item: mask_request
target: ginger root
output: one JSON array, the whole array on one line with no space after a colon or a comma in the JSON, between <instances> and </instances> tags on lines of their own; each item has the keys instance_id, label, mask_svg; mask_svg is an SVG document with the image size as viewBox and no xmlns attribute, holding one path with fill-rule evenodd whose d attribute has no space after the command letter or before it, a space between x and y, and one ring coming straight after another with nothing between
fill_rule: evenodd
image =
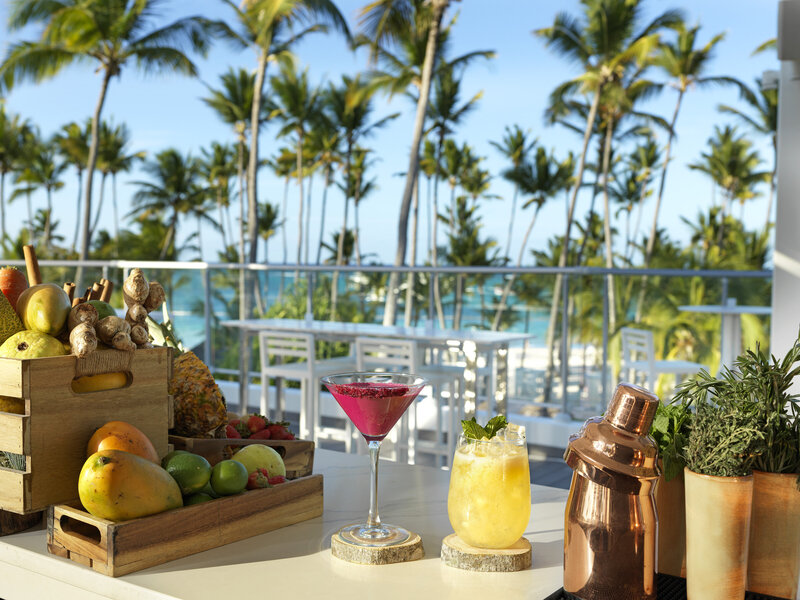
<instances>
[{"instance_id":1,"label":"ginger root","mask_svg":"<svg viewBox=\"0 0 800 600\"><path fill-rule=\"evenodd\" d=\"M131 351L136 350L136 345L130 338L131 326L128 322L121 318L116 316L109 316L98 321L95 328L99 339L105 343L117 349Z\"/></svg>"},{"instance_id":2,"label":"ginger root","mask_svg":"<svg viewBox=\"0 0 800 600\"><path fill-rule=\"evenodd\" d=\"M87 356L95 350L97 346L97 336L94 327L89 322L83 322L77 324L71 331L69 337L71 352L79 358L83 358Z\"/></svg>"},{"instance_id":3,"label":"ginger root","mask_svg":"<svg viewBox=\"0 0 800 600\"><path fill-rule=\"evenodd\" d=\"M143 304L148 297L149 293L149 285L140 268L134 268L123 284L123 296L125 304L130 307L136 304Z\"/></svg>"},{"instance_id":4,"label":"ginger root","mask_svg":"<svg viewBox=\"0 0 800 600\"><path fill-rule=\"evenodd\" d=\"M135 304L130 306L128 310L126 315L126 319L132 326L136 324L142 324L146 322L147 315L147 311L145 307L141 304Z\"/></svg>"},{"instance_id":5,"label":"ginger root","mask_svg":"<svg viewBox=\"0 0 800 600\"><path fill-rule=\"evenodd\" d=\"M98 320L98 313L95 307L90 304L84 302L77 305L72 308L68 316L68 330L71 331L80 324L86 323L93 328Z\"/></svg>"},{"instance_id":6,"label":"ginger root","mask_svg":"<svg viewBox=\"0 0 800 600\"><path fill-rule=\"evenodd\" d=\"M149 333L147 328L146 324L136 324L131 327L130 338L138 347L141 347L145 344L149 342Z\"/></svg>"},{"instance_id":7,"label":"ginger root","mask_svg":"<svg viewBox=\"0 0 800 600\"><path fill-rule=\"evenodd\" d=\"M151 312L161 306L164 302L166 297L165 292L160 283L154 281L149 283L149 292L147 297L144 302L144 307L147 313Z\"/></svg>"}]
</instances>

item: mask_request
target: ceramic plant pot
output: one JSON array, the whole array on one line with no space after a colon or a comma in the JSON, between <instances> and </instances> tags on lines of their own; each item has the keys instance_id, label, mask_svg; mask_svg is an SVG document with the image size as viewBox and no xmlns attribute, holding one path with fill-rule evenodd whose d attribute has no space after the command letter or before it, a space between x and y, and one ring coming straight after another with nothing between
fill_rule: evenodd
<instances>
[{"instance_id":1,"label":"ceramic plant pot","mask_svg":"<svg viewBox=\"0 0 800 600\"><path fill-rule=\"evenodd\" d=\"M686 522L684 473L682 472L677 476L668 482L662 474L656 487L655 497L659 526L657 572L680 577L686 577Z\"/></svg>"},{"instance_id":2,"label":"ceramic plant pot","mask_svg":"<svg viewBox=\"0 0 800 600\"><path fill-rule=\"evenodd\" d=\"M686 468L685 473L686 539L686 572L688 600L735 600L744 598L746 585L748 551L753 490L753 476L741 477L717 477L698 474Z\"/></svg>"},{"instance_id":3,"label":"ceramic plant pot","mask_svg":"<svg viewBox=\"0 0 800 600\"><path fill-rule=\"evenodd\" d=\"M800 573L800 492L797 488L797 474L778 474L754 471L752 515L749 548L747 589L752 592L792 600L796 600Z\"/></svg>"}]
</instances>

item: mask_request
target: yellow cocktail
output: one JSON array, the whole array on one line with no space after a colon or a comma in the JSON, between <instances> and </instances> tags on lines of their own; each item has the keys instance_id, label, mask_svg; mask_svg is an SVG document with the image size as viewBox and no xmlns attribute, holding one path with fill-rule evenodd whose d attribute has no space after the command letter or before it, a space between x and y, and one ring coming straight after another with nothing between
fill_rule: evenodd
<instances>
[{"instance_id":1,"label":"yellow cocktail","mask_svg":"<svg viewBox=\"0 0 800 600\"><path fill-rule=\"evenodd\" d=\"M479 441L460 436L451 471L448 501L448 514L451 525L458 536L469 545L484 548L507 548L523 536L529 520L531 503L528 454L523 431L521 435Z\"/></svg>"}]
</instances>

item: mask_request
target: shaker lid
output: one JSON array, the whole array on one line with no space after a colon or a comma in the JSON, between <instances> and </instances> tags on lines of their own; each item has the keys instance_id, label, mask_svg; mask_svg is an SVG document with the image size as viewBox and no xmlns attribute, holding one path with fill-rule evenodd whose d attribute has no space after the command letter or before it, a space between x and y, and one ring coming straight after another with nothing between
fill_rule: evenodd
<instances>
[{"instance_id":1,"label":"shaker lid","mask_svg":"<svg viewBox=\"0 0 800 600\"><path fill-rule=\"evenodd\" d=\"M648 434L659 402L657 396L640 387L622 382L617 386L604 417L588 419L579 433L571 436L564 458L568 465L577 472L601 485L629 494L639 494L643 482L657 478L660 474L657 462L657 449L654 441Z\"/></svg>"}]
</instances>

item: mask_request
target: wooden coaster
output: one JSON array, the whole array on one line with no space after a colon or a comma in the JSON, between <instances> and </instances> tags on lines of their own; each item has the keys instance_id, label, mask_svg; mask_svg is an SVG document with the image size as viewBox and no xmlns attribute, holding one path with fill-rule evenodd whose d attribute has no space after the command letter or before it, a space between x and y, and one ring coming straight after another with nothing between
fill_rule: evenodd
<instances>
[{"instance_id":1,"label":"wooden coaster","mask_svg":"<svg viewBox=\"0 0 800 600\"><path fill-rule=\"evenodd\" d=\"M418 560L424 557L424 551L421 538L418 534L411 532L410 538L401 544L378 547L366 547L354 545L343 540L337 531L331 538L331 550L333 556L342 560L354 563L372 565L381 565Z\"/></svg>"},{"instance_id":2,"label":"wooden coaster","mask_svg":"<svg viewBox=\"0 0 800 600\"><path fill-rule=\"evenodd\" d=\"M441 551L441 559L447 566L468 570L483 572L512 572L524 570L530 568L532 564L532 553L531 544L526 538L522 537L509 548L501 549L488 549L478 548L468 545L455 534L451 534L443 540Z\"/></svg>"}]
</instances>

